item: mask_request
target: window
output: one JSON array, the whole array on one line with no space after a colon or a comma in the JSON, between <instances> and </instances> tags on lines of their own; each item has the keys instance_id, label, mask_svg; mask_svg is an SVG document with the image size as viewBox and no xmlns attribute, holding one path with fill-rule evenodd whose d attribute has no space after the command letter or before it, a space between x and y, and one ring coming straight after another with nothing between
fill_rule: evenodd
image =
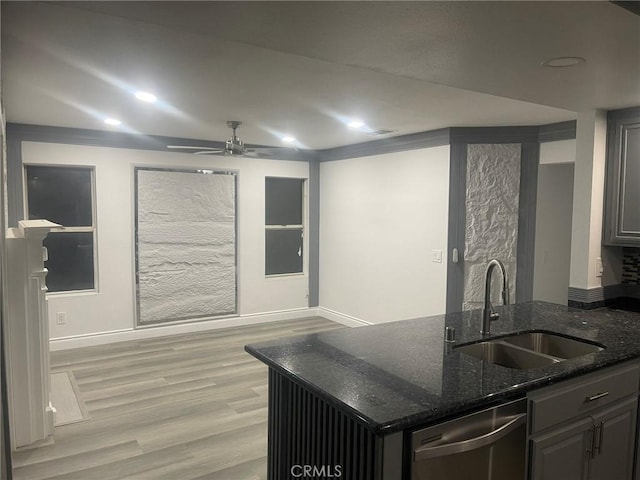
<instances>
[{"instance_id":1,"label":"window","mask_svg":"<svg viewBox=\"0 0 640 480\"><path fill-rule=\"evenodd\" d=\"M304 195L304 179L266 177L265 183L265 275L274 275L303 273L303 245L304 229L303 225Z\"/></svg>"},{"instance_id":2,"label":"window","mask_svg":"<svg viewBox=\"0 0 640 480\"><path fill-rule=\"evenodd\" d=\"M136 316L138 325L149 325L173 321L208 319L237 313L237 296L236 173L223 171L170 169L150 167L135 167L135 202Z\"/></svg>"},{"instance_id":3,"label":"window","mask_svg":"<svg viewBox=\"0 0 640 480\"><path fill-rule=\"evenodd\" d=\"M48 251L48 260L44 263L49 272L47 276L47 284L49 292L59 292L95 289L95 229L93 209L93 170L88 167L58 167L29 165L25 167L27 197L26 202L29 219L45 219L65 226L64 230L51 232L44 240L44 245Z\"/></svg>"}]
</instances>

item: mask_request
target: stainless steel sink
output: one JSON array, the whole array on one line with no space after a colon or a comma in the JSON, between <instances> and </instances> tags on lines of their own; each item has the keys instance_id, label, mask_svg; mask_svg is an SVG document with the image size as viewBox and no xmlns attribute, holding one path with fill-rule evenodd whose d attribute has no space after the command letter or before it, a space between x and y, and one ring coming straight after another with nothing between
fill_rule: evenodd
<instances>
[{"instance_id":1,"label":"stainless steel sink","mask_svg":"<svg viewBox=\"0 0 640 480\"><path fill-rule=\"evenodd\" d=\"M570 338L550 332L524 332L491 340L454 347L457 351L472 356L486 362L514 369L531 369L551 365L572 358L604 350L603 346L577 338Z\"/></svg>"},{"instance_id":2,"label":"stainless steel sink","mask_svg":"<svg viewBox=\"0 0 640 480\"><path fill-rule=\"evenodd\" d=\"M561 360L545 355L541 355L523 348L520 348L501 341L488 341L457 347L456 349L461 352L475 357L486 362L516 369L527 369L540 367L550 365Z\"/></svg>"},{"instance_id":3,"label":"stainless steel sink","mask_svg":"<svg viewBox=\"0 0 640 480\"><path fill-rule=\"evenodd\" d=\"M562 359L568 359L603 350L604 348L598 345L585 341L562 336L549 332L530 332L501 338L502 340L510 344L518 346L540 353Z\"/></svg>"}]
</instances>

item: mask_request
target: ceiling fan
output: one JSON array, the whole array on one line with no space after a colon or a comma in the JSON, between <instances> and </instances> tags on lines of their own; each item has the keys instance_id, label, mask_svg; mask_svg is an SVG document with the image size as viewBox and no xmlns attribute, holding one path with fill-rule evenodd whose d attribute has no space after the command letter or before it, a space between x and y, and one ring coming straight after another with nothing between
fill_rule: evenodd
<instances>
[{"instance_id":1,"label":"ceiling fan","mask_svg":"<svg viewBox=\"0 0 640 480\"><path fill-rule=\"evenodd\" d=\"M261 157L270 156L269 147L262 147L258 149L254 148L247 148L242 140L238 137L236 132L238 128L243 122L234 120L226 122L227 126L232 129L232 139L226 140L224 148L218 148L202 146L188 145L167 145L167 149L188 151L198 155L216 155L239 156Z\"/></svg>"}]
</instances>

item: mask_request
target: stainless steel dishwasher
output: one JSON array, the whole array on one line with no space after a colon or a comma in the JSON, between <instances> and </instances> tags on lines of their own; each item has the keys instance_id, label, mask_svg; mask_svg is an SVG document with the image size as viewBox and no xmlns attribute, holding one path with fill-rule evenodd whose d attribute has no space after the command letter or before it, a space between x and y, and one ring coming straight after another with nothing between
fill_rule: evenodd
<instances>
[{"instance_id":1,"label":"stainless steel dishwasher","mask_svg":"<svg viewBox=\"0 0 640 480\"><path fill-rule=\"evenodd\" d=\"M526 399L521 399L481 411L414 432L412 436L412 445L413 459L411 467L411 480L519 480L525 478L526 420Z\"/></svg>"}]
</instances>

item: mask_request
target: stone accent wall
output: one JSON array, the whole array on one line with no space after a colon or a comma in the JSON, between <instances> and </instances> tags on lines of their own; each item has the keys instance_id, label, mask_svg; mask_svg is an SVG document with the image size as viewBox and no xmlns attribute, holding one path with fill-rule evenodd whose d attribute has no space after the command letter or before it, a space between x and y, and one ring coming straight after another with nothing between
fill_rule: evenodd
<instances>
[{"instance_id":1,"label":"stone accent wall","mask_svg":"<svg viewBox=\"0 0 640 480\"><path fill-rule=\"evenodd\" d=\"M142 324L208 317L236 312L235 189L235 175L139 169L137 173L137 229L138 323Z\"/></svg>"},{"instance_id":2,"label":"stone accent wall","mask_svg":"<svg viewBox=\"0 0 640 480\"><path fill-rule=\"evenodd\" d=\"M468 144L467 163L466 194L466 221L464 267L465 275L463 309L481 308L483 304L486 266L489 260L496 258L502 261L507 269L510 283L510 301L514 302L516 270L521 148L520 144ZM500 274L496 273L493 284L492 299L496 304L500 304Z\"/></svg>"},{"instance_id":3,"label":"stone accent wall","mask_svg":"<svg viewBox=\"0 0 640 480\"><path fill-rule=\"evenodd\" d=\"M623 284L640 285L640 248L624 248L623 265L622 282Z\"/></svg>"}]
</instances>

